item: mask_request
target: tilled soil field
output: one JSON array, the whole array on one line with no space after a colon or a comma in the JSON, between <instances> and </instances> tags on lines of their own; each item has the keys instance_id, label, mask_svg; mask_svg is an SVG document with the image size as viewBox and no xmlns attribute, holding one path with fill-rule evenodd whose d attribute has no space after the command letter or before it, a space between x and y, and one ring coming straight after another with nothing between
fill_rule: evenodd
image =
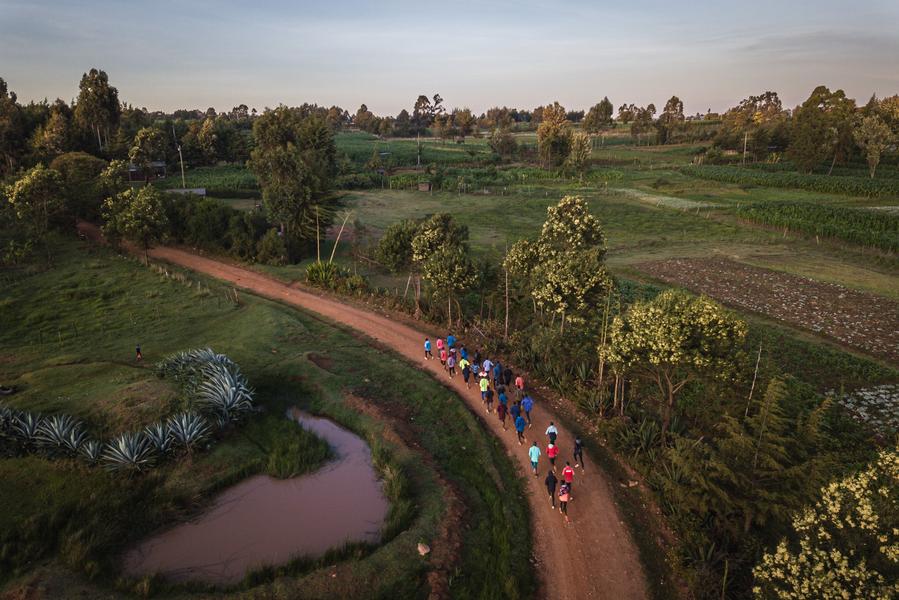
<instances>
[{"instance_id":1,"label":"tilled soil field","mask_svg":"<svg viewBox=\"0 0 899 600\"><path fill-rule=\"evenodd\" d=\"M899 364L899 303L872 294L856 291L839 285L747 265L724 259L707 259L687 258L645 263L636 266L642 271L658 279L708 295L724 303L768 316L831 338L871 355L883 358L894 364Z\"/></svg>"}]
</instances>

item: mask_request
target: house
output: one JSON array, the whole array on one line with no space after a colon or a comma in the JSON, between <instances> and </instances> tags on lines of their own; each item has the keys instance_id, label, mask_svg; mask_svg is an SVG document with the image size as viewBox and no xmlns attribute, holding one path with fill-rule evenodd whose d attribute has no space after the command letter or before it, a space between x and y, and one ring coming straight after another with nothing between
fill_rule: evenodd
<instances>
[{"instance_id":1,"label":"house","mask_svg":"<svg viewBox=\"0 0 899 600\"><path fill-rule=\"evenodd\" d=\"M154 161L150 163L150 172L149 179L157 179L166 177L166 163L163 161ZM143 170L135 164L129 164L128 169L129 181L133 182L140 181L145 181L147 177Z\"/></svg>"},{"instance_id":2,"label":"house","mask_svg":"<svg viewBox=\"0 0 899 600\"><path fill-rule=\"evenodd\" d=\"M432 187L431 182L427 181L423 182L419 182L418 185L418 191L423 192L429 192L429 194L432 190Z\"/></svg>"}]
</instances>

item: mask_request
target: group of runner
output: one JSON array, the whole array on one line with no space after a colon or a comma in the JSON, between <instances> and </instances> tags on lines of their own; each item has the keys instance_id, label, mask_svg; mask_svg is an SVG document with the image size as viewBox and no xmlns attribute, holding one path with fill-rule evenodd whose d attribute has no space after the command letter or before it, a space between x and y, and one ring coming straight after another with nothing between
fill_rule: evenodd
<instances>
[{"instance_id":1,"label":"group of runner","mask_svg":"<svg viewBox=\"0 0 899 600\"><path fill-rule=\"evenodd\" d=\"M476 349L471 353L451 334L444 339L438 337L433 345L429 338L424 339L424 354L426 360L438 358L450 378L454 378L460 374L469 390L475 381L487 414L494 412L494 398L497 402L495 411L505 432L507 417L511 421L520 446L527 442L526 430L532 428L531 413L534 407L534 400L526 390L523 376L514 374L510 368L481 355L480 350ZM572 490L575 470L567 460L561 474L561 482L556 476L556 462L559 452L557 443L558 429L551 421L544 433L546 440L545 452L550 464L544 483L550 498L552 510L556 508L556 497L558 489L559 510L569 524L568 504L572 499ZM543 451L536 439L527 451L534 476L539 477L538 467ZM578 436L574 441L573 459L576 467L584 468L582 440ZM509 396L514 393L511 405Z\"/></svg>"}]
</instances>

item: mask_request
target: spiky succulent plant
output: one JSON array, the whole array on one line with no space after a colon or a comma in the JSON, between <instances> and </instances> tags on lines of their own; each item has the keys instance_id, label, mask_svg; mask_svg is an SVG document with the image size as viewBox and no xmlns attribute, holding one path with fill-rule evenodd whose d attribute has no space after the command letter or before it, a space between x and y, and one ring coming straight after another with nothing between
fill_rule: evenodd
<instances>
[{"instance_id":1,"label":"spiky succulent plant","mask_svg":"<svg viewBox=\"0 0 899 600\"><path fill-rule=\"evenodd\" d=\"M169 418L167 424L172 436L174 443L190 451L210 434L210 429L206 420L201 416L192 412L184 412Z\"/></svg>"},{"instance_id":2,"label":"spiky succulent plant","mask_svg":"<svg viewBox=\"0 0 899 600\"><path fill-rule=\"evenodd\" d=\"M100 461L103 451L103 445L99 442L95 440L86 440L81 446L80 451L82 455L87 461L90 464L95 464Z\"/></svg>"},{"instance_id":3,"label":"spiky succulent plant","mask_svg":"<svg viewBox=\"0 0 899 600\"><path fill-rule=\"evenodd\" d=\"M168 424L164 422L160 422L149 426L144 429L144 433L158 454L163 456L167 454L172 450L173 442L173 438Z\"/></svg>"},{"instance_id":4,"label":"spiky succulent plant","mask_svg":"<svg viewBox=\"0 0 899 600\"><path fill-rule=\"evenodd\" d=\"M72 455L76 454L78 450L87 437L80 422L67 415L54 415L43 419L36 433L37 442L43 447L52 452L61 452Z\"/></svg>"},{"instance_id":5,"label":"spiky succulent plant","mask_svg":"<svg viewBox=\"0 0 899 600\"><path fill-rule=\"evenodd\" d=\"M44 420L43 416L39 414L26 412L22 412L17 414L14 418L12 429L19 441L24 444L34 446L39 442L38 433Z\"/></svg>"},{"instance_id":6,"label":"spiky succulent plant","mask_svg":"<svg viewBox=\"0 0 899 600\"><path fill-rule=\"evenodd\" d=\"M233 372L219 365L210 364L203 371L203 378L197 389L197 399L202 407L216 415L219 420L226 423L238 419L243 413L252 409L252 392L248 387L245 379L239 371Z\"/></svg>"},{"instance_id":7,"label":"spiky succulent plant","mask_svg":"<svg viewBox=\"0 0 899 600\"><path fill-rule=\"evenodd\" d=\"M102 459L108 469L118 471L141 471L151 465L153 460L153 447L149 439L141 432L135 433L125 433L107 443L102 453Z\"/></svg>"}]
</instances>

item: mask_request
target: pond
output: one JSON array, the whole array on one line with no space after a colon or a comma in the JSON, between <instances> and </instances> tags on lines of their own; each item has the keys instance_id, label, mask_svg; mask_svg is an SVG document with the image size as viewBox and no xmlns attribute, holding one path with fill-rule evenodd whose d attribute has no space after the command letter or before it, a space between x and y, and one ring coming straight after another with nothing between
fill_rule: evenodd
<instances>
[{"instance_id":1,"label":"pond","mask_svg":"<svg viewBox=\"0 0 899 600\"><path fill-rule=\"evenodd\" d=\"M388 504L371 460L371 452L365 441L330 420L312 416L292 408L287 416L328 441L337 457L314 473L281 481L266 475L254 476L226 490L215 498L209 508L192 520L151 536L126 553L123 566L126 574L133 577L158 574L174 582L197 581L218 584L236 584L247 572L263 566L283 564L298 556L318 556L347 542L377 542L388 510Z\"/></svg>"}]
</instances>

